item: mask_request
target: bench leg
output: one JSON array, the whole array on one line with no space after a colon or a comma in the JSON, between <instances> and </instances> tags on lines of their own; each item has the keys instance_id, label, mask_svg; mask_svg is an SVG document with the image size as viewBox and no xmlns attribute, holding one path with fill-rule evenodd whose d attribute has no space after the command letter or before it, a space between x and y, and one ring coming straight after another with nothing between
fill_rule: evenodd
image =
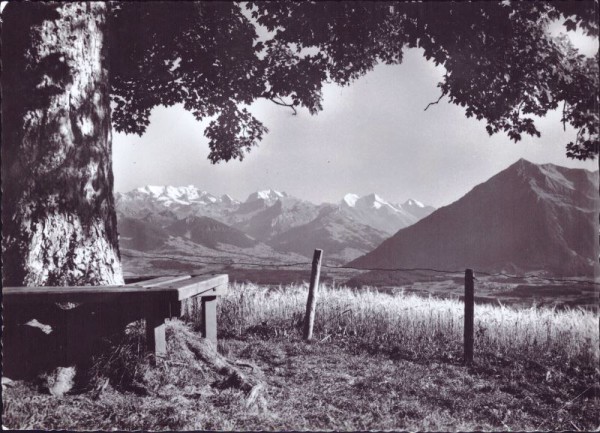
<instances>
[{"instance_id":1,"label":"bench leg","mask_svg":"<svg viewBox=\"0 0 600 433\"><path fill-rule=\"evenodd\" d=\"M216 344L217 342L217 296L210 296L208 297L202 297L201 300L202 315L203 321L203 327L202 332L204 337L210 340Z\"/></svg>"},{"instance_id":2,"label":"bench leg","mask_svg":"<svg viewBox=\"0 0 600 433\"><path fill-rule=\"evenodd\" d=\"M146 316L146 331L147 347L149 351L153 351L156 357L165 357L167 353L166 346L165 324L164 317L153 315Z\"/></svg>"}]
</instances>

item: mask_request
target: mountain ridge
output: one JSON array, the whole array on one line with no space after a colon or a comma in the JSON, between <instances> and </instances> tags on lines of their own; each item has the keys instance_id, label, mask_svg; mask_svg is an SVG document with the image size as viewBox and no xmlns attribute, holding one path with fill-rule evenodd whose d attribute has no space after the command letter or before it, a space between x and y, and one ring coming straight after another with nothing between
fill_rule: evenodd
<instances>
[{"instance_id":1,"label":"mountain ridge","mask_svg":"<svg viewBox=\"0 0 600 433\"><path fill-rule=\"evenodd\" d=\"M413 225L401 230L374 250L350 262L352 266L367 268L430 267L441 269L460 269L470 267L488 271L509 271L514 272L543 271L560 276L593 276L598 254L596 219L600 210L597 173L582 169L571 169L551 164L538 165L522 159L476 186L454 203L440 208Z\"/></svg>"},{"instance_id":2,"label":"mountain ridge","mask_svg":"<svg viewBox=\"0 0 600 433\"><path fill-rule=\"evenodd\" d=\"M274 189L266 189L249 194L245 201L238 201L227 195L217 196L191 185L181 187L148 185L134 189L128 193L116 193L118 219L125 220L126 244L143 247L159 244L159 239L164 239L164 229L172 236L180 237L189 232L173 230L177 220L208 217L284 253L298 253L309 257L315 247L329 249L328 258L342 262L350 260L370 250L399 229L415 222L422 216L433 211L432 207L416 205L412 198L402 205L390 203L374 193L363 196L348 194L338 203L325 203L317 205ZM217 245L207 240L216 234L195 234L194 238L205 240L206 245ZM129 240L132 230L139 236L150 236L148 240ZM353 207L343 201L350 196L356 196ZM306 238L315 244L309 250L306 246ZM312 232L317 226L321 236L315 237ZM241 239L230 233L230 239ZM137 224L129 219L140 220ZM148 227L141 227L143 221ZM206 222L203 227L211 226Z\"/></svg>"}]
</instances>

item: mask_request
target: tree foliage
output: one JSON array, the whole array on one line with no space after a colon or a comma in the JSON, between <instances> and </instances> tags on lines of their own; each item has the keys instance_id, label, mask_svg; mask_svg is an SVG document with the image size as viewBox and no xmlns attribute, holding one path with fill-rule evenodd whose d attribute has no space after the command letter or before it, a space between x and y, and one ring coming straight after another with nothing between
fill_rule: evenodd
<instances>
[{"instance_id":1,"label":"tree foliage","mask_svg":"<svg viewBox=\"0 0 600 433\"><path fill-rule=\"evenodd\" d=\"M593 59L582 56L565 38L553 37L548 31L548 24L563 18L566 30L581 29L590 36L598 37L597 2L434 2L428 3L350 2L259 2L246 4L223 2L181 2L175 7L166 2L127 2L113 4L109 33L114 126L117 130L142 134L148 124L150 112L154 106L181 103L199 119L216 116L206 130L213 162L243 157L267 132L265 126L243 107L262 97L293 108L303 106L313 114L321 110L322 86L327 81L345 85L368 72L378 63L400 64L406 48L422 48L425 58L445 67L445 75L439 84L441 97L465 108L466 116L485 121L488 134L503 132L516 142L525 134L539 136L534 117L562 107L564 124L571 124L579 133L567 146L567 156L581 159L594 158L598 151L598 54ZM261 41L256 24L266 29Z\"/></svg>"}]
</instances>

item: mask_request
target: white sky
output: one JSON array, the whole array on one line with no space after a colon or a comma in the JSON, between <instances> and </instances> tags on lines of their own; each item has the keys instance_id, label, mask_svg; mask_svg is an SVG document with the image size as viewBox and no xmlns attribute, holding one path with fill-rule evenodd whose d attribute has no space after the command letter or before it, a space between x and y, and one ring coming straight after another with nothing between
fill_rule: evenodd
<instances>
[{"instance_id":1,"label":"white sky","mask_svg":"<svg viewBox=\"0 0 600 433\"><path fill-rule=\"evenodd\" d=\"M484 123L464 117L464 109L448 103L446 99L424 111L425 106L438 98L440 93L436 85L441 79L444 70L426 61L418 50L406 50L403 64L396 66L380 66L345 89L331 84L324 87L324 110L315 117L302 110L295 117L290 110L267 101L257 101L250 109L270 130L261 143L242 160L212 165L208 160L208 141L202 134L207 121L200 123L181 107L155 108L147 132L142 137L113 133L113 163L116 190L122 193L143 185L193 185L217 195L227 193L242 201L255 190L273 188L313 202L338 202L347 193L365 194L374 192L391 202L403 202L409 197L437 207L454 202L474 187L521 158L537 163L550 163L593 170L598 169L598 161L578 162L565 157L565 144L575 138L575 131L569 127L564 132L559 112L553 112L536 122L542 138L526 137L514 144L503 133L488 137ZM597 41L587 48L597 50Z\"/></svg>"}]
</instances>

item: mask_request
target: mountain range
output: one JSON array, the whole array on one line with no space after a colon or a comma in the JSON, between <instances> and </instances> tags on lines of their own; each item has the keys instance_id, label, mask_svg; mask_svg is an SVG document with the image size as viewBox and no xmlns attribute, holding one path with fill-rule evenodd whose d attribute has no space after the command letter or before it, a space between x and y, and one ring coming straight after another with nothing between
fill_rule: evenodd
<instances>
[{"instance_id":1,"label":"mountain range","mask_svg":"<svg viewBox=\"0 0 600 433\"><path fill-rule=\"evenodd\" d=\"M216 196L192 186L177 187L169 186L145 186L126 193L116 193L117 212L122 247L143 251L159 251L164 247L173 248L173 239L184 239L215 250L222 250L224 245L250 249L259 247L262 252L275 255L295 253L309 258L316 247L327 251L327 259L341 263L351 260L371 250L399 229L414 223L435 209L411 199L402 204L389 203L376 194L370 194L363 197L349 193L337 204L328 203L317 205L275 190L258 191L249 195L245 201L238 201L228 195Z\"/></svg>"},{"instance_id":2,"label":"mountain range","mask_svg":"<svg viewBox=\"0 0 600 433\"><path fill-rule=\"evenodd\" d=\"M245 201L238 201L228 195L217 196L193 187L147 186L116 196L121 244L124 248L145 252L184 252L188 255L216 252L225 257L236 253L240 257L262 257L277 261L311 257L314 248L323 248L328 261L365 269L426 268L457 270L474 267L475 271L516 273L539 272L554 276L600 276L597 260L599 253L597 238L600 203L598 195L598 173L580 169L570 169L550 164L537 165L522 159L471 190L456 202L436 210L415 200L409 200L401 204L388 202L377 194L362 195L347 194L337 203L314 204L275 190L258 191L249 195ZM384 278L375 271L359 276L367 284L372 280L392 282L388 271Z\"/></svg>"},{"instance_id":3,"label":"mountain range","mask_svg":"<svg viewBox=\"0 0 600 433\"><path fill-rule=\"evenodd\" d=\"M540 271L552 276L594 276L598 271L598 217L600 206L597 172L580 169L571 169L550 164L537 165L522 159L474 188L459 200L432 213L409 227L403 228L372 251L352 261L350 265L362 268L431 268L455 270L473 268L477 271L518 273Z\"/></svg>"}]
</instances>

